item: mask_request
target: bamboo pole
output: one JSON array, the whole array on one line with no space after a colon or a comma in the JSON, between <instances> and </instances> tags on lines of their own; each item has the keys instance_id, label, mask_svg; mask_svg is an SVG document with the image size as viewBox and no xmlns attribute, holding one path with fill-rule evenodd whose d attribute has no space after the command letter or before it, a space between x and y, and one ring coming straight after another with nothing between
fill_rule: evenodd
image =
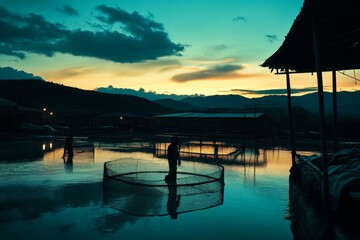
<instances>
[{"instance_id":1,"label":"bamboo pole","mask_svg":"<svg viewBox=\"0 0 360 240\"><path fill-rule=\"evenodd\" d=\"M332 76L333 94L333 136L334 148L334 152L336 152L339 150L338 133L338 122L337 103L337 89L336 76L336 72L334 69L332 72Z\"/></svg>"},{"instance_id":2,"label":"bamboo pole","mask_svg":"<svg viewBox=\"0 0 360 240\"><path fill-rule=\"evenodd\" d=\"M290 133L291 148L292 158L292 164L294 167L295 163L295 156L296 154L294 137L293 120L292 108L291 95L290 76L289 71L286 67L286 77L287 95L288 114L289 119Z\"/></svg>"},{"instance_id":3,"label":"bamboo pole","mask_svg":"<svg viewBox=\"0 0 360 240\"><path fill-rule=\"evenodd\" d=\"M315 62L317 75L318 93L319 108L320 120L321 147L322 153L322 166L323 176L322 193L323 197L324 211L325 221L328 222L329 218L328 219L329 209L329 187L328 174L327 151L326 135L325 126L325 118L324 101L323 84L321 55L320 50L318 35L318 28L317 13L318 15L316 0L311 7L313 7L312 12L313 44L314 48Z\"/></svg>"}]
</instances>

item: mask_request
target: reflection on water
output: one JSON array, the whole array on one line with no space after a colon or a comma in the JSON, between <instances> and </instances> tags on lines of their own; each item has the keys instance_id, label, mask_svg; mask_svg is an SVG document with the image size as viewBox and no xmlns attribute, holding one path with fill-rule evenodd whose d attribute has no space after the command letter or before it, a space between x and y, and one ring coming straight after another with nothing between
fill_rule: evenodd
<instances>
[{"instance_id":1,"label":"reflection on water","mask_svg":"<svg viewBox=\"0 0 360 240\"><path fill-rule=\"evenodd\" d=\"M203 141L190 141L184 142L180 145L180 152L183 159L205 159L230 164L237 164L248 165L250 164L259 166L266 165L266 154L264 151L260 152L260 149L253 147L247 147L243 144L231 144L223 142L213 141L215 142ZM158 157L166 157L167 145L166 143L156 143L155 146L155 155Z\"/></svg>"},{"instance_id":2,"label":"reflection on water","mask_svg":"<svg viewBox=\"0 0 360 240\"><path fill-rule=\"evenodd\" d=\"M104 202L109 206L124 213L135 216L161 216L170 215L171 219L176 219L179 214L208 209L214 207L222 205L224 198L224 184L220 181L205 182L192 185L149 185L145 186L134 183L125 182L117 180L114 178L104 178L103 187L103 192ZM163 179L164 174L161 175Z\"/></svg>"},{"instance_id":3,"label":"reflection on water","mask_svg":"<svg viewBox=\"0 0 360 240\"><path fill-rule=\"evenodd\" d=\"M168 188L168 198L166 206L167 208L168 213L172 219L177 219L178 215L178 208L180 204L181 195L178 195L177 188L178 188L176 185L174 186L169 185Z\"/></svg>"},{"instance_id":4,"label":"reflection on water","mask_svg":"<svg viewBox=\"0 0 360 240\"><path fill-rule=\"evenodd\" d=\"M120 212L104 202L103 173L103 164L107 161L122 158L158 159L163 162L168 143L161 142L113 143L87 143L78 148L71 162L61 159L64 141L17 141L15 142L0 142L0 227L1 239L37 239L76 239L80 238L97 239L111 239L120 238L142 239L147 236L160 239L164 239L171 235L175 239L196 239L213 238L226 239L232 238L251 239L267 239L269 235L274 239L292 239L290 224L284 217L288 204L288 178L291 161L291 151L277 148L265 149L220 142L190 141L181 143L181 156L187 161L221 162L225 168L225 187L221 206L182 214L175 222L169 217L140 217ZM205 201L211 195L203 196L192 202L182 195L181 189L166 189L166 198L145 200L137 196L129 197L127 204L132 207L151 205L150 209L156 210L160 207L173 217L187 207ZM119 197L114 191L109 200Z\"/></svg>"},{"instance_id":5,"label":"reflection on water","mask_svg":"<svg viewBox=\"0 0 360 240\"><path fill-rule=\"evenodd\" d=\"M63 149L64 145L63 141L17 141L1 142L0 140L0 161L4 162L27 161L34 161L38 160L43 161L58 161L59 157L61 157L63 153ZM94 160L94 144L85 143L80 141L74 147L74 153L78 161L84 160L85 161Z\"/></svg>"},{"instance_id":6,"label":"reflection on water","mask_svg":"<svg viewBox=\"0 0 360 240\"><path fill-rule=\"evenodd\" d=\"M64 160L65 171L70 173L73 172L73 156L71 155L70 157L69 155L65 161L65 157Z\"/></svg>"}]
</instances>

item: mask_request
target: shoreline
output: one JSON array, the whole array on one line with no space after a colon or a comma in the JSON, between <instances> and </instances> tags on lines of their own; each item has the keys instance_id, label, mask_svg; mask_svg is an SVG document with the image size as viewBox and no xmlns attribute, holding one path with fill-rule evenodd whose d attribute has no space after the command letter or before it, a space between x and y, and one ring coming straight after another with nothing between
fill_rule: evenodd
<instances>
[{"instance_id":1,"label":"shoreline","mask_svg":"<svg viewBox=\"0 0 360 240\"><path fill-rule=\"evenodd\" d=\"M276 147L291 148L290 140L290 136L282 135L283 136L260 137L230 134L209 134L187 133L163 133L141 132L130 132L84 131L75 131L70 134L75 135L75 140L101 142L121 142L152 141L167 142L173 135L177 135L181 139L188 141L216 141L241 144L245 146L249 146L271 148ZM44 141L50 140L57 141L63 141L70 133L68 132L45 133L21 132L9 133L0 133L1 141L19 141L23 140ZM321 140L314 137L295 137L295 150L321 150ZM343 139L339 141L340 148L345 148L360 147L360 139ZM333 148L333 141L329 138L327 142L328 151L331 152Z\"/></svg>"}]
</instances>

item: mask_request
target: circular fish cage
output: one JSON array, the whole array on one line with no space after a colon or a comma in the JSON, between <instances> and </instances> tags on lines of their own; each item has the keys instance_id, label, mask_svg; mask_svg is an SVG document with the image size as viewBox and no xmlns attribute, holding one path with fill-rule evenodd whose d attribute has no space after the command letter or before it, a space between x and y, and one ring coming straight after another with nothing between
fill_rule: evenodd
<instances>
[{"instance_id":1,"label":"circular fish cage","mask_svg":"<svg viewBox=\"0 0 360 240\"><path fill-rule=\"evenodd\" d=\"M177 177L175 182L171 183L166 183L164 179L168 172L168 165L167 160L161 159L148 160L142 159L124 158L126 159L120 159L107 162L104 165L104 178L111 178L126 183L147 186L166 186L173 185L182 186L199 185L217 181L224 182L224 168L222 165L196 162L182 161L182 165L177 167Z\"/></svg>"},{"instance_id":2,"label":"circular fish cage","mask_svg":"<svg viewBox=\"0 0 360 240\"><path fill-rule=\"evenodd\" d=\"M168 173L168 163L166 159L159 159L155 158L150 160L142 159L127 158L107 162L104 164L103 199L107 205L124 213L136 216L160 216L169 215L173 219L177 218L178 214L205 209L221 205L223 203L224 185L224 168L220 165L196 162L182 161L181 166L178 168L176 181L172 182L166 183L164 178Z\"/></svg>"}]
</instances>

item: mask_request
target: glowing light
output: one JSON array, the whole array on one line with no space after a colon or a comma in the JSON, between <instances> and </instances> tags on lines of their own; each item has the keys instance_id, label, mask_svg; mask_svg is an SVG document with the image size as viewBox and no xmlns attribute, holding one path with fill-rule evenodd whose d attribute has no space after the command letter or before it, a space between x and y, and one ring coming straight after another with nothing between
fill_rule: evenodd
<instances>
[{"instance_id":1,"label":"glowing light","mask_svg":"<svg viewBox=\"0 0 360 240\"><path fill-rule=\"evenodd\" d=\"M45 143L43 143L42 148L43 151L45 151L46 147Z\"/></svg>"},{"instance_id":2,"label":"glowing light","mask_svg":"<svg viewBox=\"0 0 360 240\"><path fill-rule=\"evenodd\" d=\"M44 113L46 110L47 112L47 108L43 108Z\"/></svg>"},{"instance_id":3,"label":"glowing light","mask_svg":"<svg viewBox=\"0 0 360 240\"><path fill-rule=\"evenodd\" d=\"M51 117L54 113L52 112L50 112Z\"/></svg>"},{"instance_id":4,"label":"glowing light","mask_svg":"<svg viewBox=\"0 0 360 240\"><path fill-rule=\"evenodd\" d=\"M120 117L120 120L124 119L122 118L124 117Z\"/></svg>"},{"instance_id":5,"label":"glowing light","mask_svg":"<svg viewBox=\"0 0 360 240\"><path fill-rule=\"evenodd\" d=\"M53 147L53 146L52 142L50 142L49 147L51 150Z\"/></svg>"}]
</instances>

